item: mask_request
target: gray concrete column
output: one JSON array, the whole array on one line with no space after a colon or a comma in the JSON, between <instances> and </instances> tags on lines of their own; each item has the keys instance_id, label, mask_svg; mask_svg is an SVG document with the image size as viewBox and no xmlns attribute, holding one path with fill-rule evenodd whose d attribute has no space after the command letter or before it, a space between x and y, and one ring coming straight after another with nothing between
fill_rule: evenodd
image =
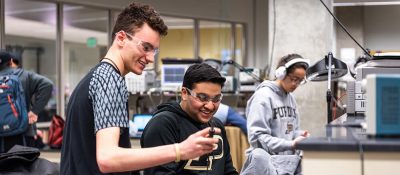
<instances>
[{"instance_id":1,"label":"gray concrete column","mask_svg":"<svg viewBox=\"0 0 400 175\"><path fill-rule=\"evenodd\" d=\"M336 53L333 50L334 35L333 30L333 19L319 0L275 0L276 28L272 65L269 78L273 78L277 63L280 57L290 53L297 53L310 60L312 65L317 62L330 52ZM301 129L308 129L313 136L325 135L325 129L324 127L327 122L327 107L326 98L327 82L310 82L301 86L294 92L299 108L301 119ZM271 52L273 33L274 4L273 0L269 0L269 32L270 48L269 52ZM332 8L332 0L324 0L328 7ZM271 54L267 55L262 59L267 60Z\"/></svg>"}]
</instances>

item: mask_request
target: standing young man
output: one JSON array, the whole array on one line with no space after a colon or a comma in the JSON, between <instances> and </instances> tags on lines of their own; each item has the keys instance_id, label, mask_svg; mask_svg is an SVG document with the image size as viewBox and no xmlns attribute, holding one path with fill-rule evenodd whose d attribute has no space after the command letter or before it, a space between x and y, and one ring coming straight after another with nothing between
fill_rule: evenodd
<instances>
[{"instance_id":1,"label":"standing young man","mask_svg":"<svg viewBox=\"0 0 400 175\"><path fill-rule=\"evenodd\" d=\"M26 104L28 115L28 119L29 125L27 129L24 133L18 135L10 136L3 137L0 141L0 145L3 146L3 150L0 150L6 152L15 145L22 145L31 147L35 147L36 131L36 123L38 119L38 115L44 108L48 102L51 97L53 88L53 84L51 80L45 77L34 72L28 71L18 67L18 59L22 59L15 56L17 55L4 51L0 51L0 76L12 74L17 75L23 87Z\"/></svg>"},{"instance_id":2,"label":"standing young man","mask_svg":"<svg viewBox=\"0 0 400 175\"><path fill-rule=\"evenodd\" d=\"M154 57L158 52L160 37L167 34L167 27L156 11L150 6L136 3L132 3L120 13L113 29L113 42L104 59L89 72L80 82L75 89L70 98L67 110L66 124L63 137L63 143L61 157L61 174L69 174L73 175L84 174L98 174L109 173L132 174L128 171L136 170L180 160L190 159L211 152L213 144L217 143L218 139L207 138L208 129L201 130L180 143L152 148L140 149L132 149L130 144L129 133L128 98L128 94L124 77L129 71L137 74L141 74L146 65L154 61Z\"/></svg>"},{"instance_id":3,"label":"standing young man","mask_svg":"<svg viewBox=\"0 0 400 175\"><path fill-rule=\"evenodd\" d=\"M292 93L297 87L305 82L306 69L309 67L309 61L296 54L290 54L281 58L278 64L278 67L275 72L277 79L274 81L267 80L258 86L255 92L248 101L246 111L248 131L248 136L250 147L247 151L248 156L243 168L241 174L246 175L262 175L266 174L270 175L281 174L300 174L301 170L299 152L296 148L296 143L308 136L307 132L303 131L299 129L299 115L296 102Z\"/></svg>"},{"instance_id":4,"label":"standing young man","mask_svg":"<svg viewBox=\"0 0 400 175\"><path fill-rule=\"evenodd\" d=\"M174 102L162 104L158 106L153 118L149 121L144 130L142 135L141 142L142 147L150 147L178 143L190 136L190 135L210 126L221 130L221 134L213 134L211 133L209 137L217 138L219 141L212 153L190 159L186 161L178 161L151 168L145 169L143 174L147 175L178 174L184 175L189 174L207 175L205 174L220 175L234 175L238 174L232 163L229 145L224 127L221 121L213 117L219 106L222 99L221 90L225 82L225 78L221 76L217 70L207 64L195 64L189 67L185 73L182 88L182 99L180 103Z\"/></svg>"}]
</instances>

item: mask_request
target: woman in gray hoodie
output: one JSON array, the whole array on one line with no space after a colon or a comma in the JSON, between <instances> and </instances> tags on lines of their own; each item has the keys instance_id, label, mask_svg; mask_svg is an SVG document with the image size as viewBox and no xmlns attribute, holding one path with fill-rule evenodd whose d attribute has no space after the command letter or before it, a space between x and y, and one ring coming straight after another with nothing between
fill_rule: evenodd
<instances>
[{"instance_id":1,"label":"woman in gray hoodie","mask_svg":"<svg viewBox=\"0 0 400 175\"><path fill-rule=\"evenodd\" d=\"M275 74L277 79L273 81L267 80L260 84L253 95L248 101L246 111L247 120L248 136L250 147L247 151L247 159L242 170L241 174L261 175L270 174L301 174L299 151L295 149L297 142L308 136L308 133L299 129L299 115L296 102L294 96L291 94L297 87L305 82L306 69L309 67L309 61L296 54L290 54L281 58L276 69Z\"/></svg>"}]
</instances>

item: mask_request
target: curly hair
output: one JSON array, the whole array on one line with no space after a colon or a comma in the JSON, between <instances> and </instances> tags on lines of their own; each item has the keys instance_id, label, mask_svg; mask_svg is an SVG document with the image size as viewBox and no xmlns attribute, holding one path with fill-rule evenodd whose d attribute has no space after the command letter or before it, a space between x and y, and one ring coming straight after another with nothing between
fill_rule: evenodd
<instances>
[{"instance_id":1,"label":"curly hair","mask_svg":"<svg viewBox=\"0 0 400 175\"><path fill-rule=\"evenodd\" d=\"M289 54L282 57L279 61L277 67L278 69L281 66L283 66L291 60L292 60L296 58L304 58L300 55L298 54L293 53L295 54ZM293 73L295 69L299 68L303 68L303 69L307 70L308 66L307 64L303 63L297 63L292 65L285 70L287 70L287 74L292 73Z\"/></svg>"},{"instance_id":2,"label":"curly hair","mask_svg":"<svg viewBox=\"0 0 400 175\"><path fill-rule=\"evenodd\" d=\"M160 16L158 12L156 12L154 8L148 5L147 5L134 2L130 4L130 5L123 9L123 11L119 14L113 29L112 41L113 41L115 37L115 33L116 33L122 30L127 32L132 31L136 32L136 30L140 28L146 23L154 30L158 32L161 36L163 36L167 35L168 28L164 23L163 19Z\"/></svg>"}]
</instances>

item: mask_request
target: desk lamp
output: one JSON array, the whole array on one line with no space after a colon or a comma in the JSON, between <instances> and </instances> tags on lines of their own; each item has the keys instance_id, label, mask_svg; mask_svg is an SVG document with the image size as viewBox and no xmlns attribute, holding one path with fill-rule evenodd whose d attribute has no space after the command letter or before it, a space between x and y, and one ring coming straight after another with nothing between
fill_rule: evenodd
<instances>
[{"instance_id":1,"label":"desk lamp","mask_svg":"<svg viewBox=\"0 0 400 175\"><path fill-rule=\"evenodd\" d=\"M329 52L325 57L316 63L312 66L308 68L306 72L306 76L308 81L327 81L328 83L326 95L327 103L327 111L328 125L332 120L332 116L331 103L332 99L331 88L331 81L339 78L347 74L348 71L347 66L345 63L338 59L334 58L331 52Z\"/></svg>"}]
</instances>

